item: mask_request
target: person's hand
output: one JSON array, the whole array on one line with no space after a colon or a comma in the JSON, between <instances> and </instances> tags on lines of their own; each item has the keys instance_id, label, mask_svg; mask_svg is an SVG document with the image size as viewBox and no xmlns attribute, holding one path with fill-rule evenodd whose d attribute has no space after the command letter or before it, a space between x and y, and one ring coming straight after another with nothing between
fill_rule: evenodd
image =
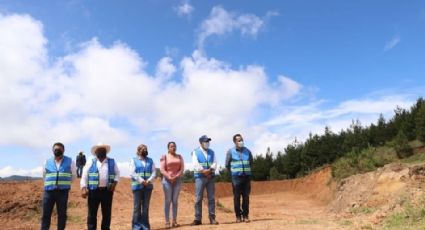
<instances>
[{"instance_id":1,"label":"person's hand","mask_svg":"<svg viewBox=\"0 0 425 230\"><path fill-rule=\"evenodd\" d=\"M200 172L206 176L209 176L211 173L212 172L208 169L204 169L206 170L203 170Z\"/></svg>"},{"instance_id":2,"label":"person's hand","mask_svg":"<svg viewBox=\"0 0 425 230\"><path fill-rule=\"evenodd\" d=\"M109 191L114 192L115 191L116 183L116 182L112 184L111 184L109 188Z\"/></svg>"},{"instance_id":3,"label":"person's hand","mask_svg":"<svg viewBox=\"0 0 425 230\"><path fill-rule=\"evenodd\" d=\"M81 189L81 194L82 198L85 198L83 199L87 198L88 192L87 188L85 187Z\"/></svg>"},{"instance_id":4,"label":"person's hand","mask_svg":"<svg viewBox=\"0 0 425 230\"><path fill-rule=\"evenodd\" d=\"M143 182L144 187L145 186L148 186L151 182L147 180Z\"/></svg>"},{"instance_id":5,"label":"person's hand","mask_svg":"<svg viewBox=\"0 0 425 230\"><path fill-rule=\"evenodd\" d=\"M141 178L137 181L141 184L144 184L145 182L146 181L142 178Z\"/></svg>"}]
</instances>

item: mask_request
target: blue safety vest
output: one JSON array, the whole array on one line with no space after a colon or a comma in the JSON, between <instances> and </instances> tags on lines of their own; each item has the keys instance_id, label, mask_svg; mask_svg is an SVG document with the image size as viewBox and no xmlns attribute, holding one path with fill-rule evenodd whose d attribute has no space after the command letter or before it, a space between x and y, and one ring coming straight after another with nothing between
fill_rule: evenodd
<instances>
[{"instance_id":1,"label":"blue safety vest","mask_svg":"<svg viewBox=\"0 0 425 230\"><path fill-rule=\"evenodd\" d=\"M139 176L145 180L148 180L151 176L153 172L154 169L152 168L153 164L153 160L151 158L147 157L146 158L146 162L144 167L142 163L142 162L139 158L135 157L137 158L133 158L135 169L135 173ZM139 190L143 188L145 186L144 185L140 183L132 177L131 180L132 180L131 183L132 190Z\"/></svg>"},{"instance_id":2,"label":"blue safety vest","mask_svg":"<svg viewBox=\"0 0 425 230\"><path fill-rule=\"evenodd\" d=\"M98 158L94 158L92 162L92 165L89 170L88 181L88 186L89 190L94 190L98 188L99 184L99 173L96 162ZM115 163L114 159L110 158L107 158L108 164L108 183L107 185L108 187L114 183L115 177Z\"/></svg>"},{"instance_id":3,"label":"blue safety vest","mask_svg":"<svg viewBox=\"0 0 425 230\"><path fill-rule=\"evenodd\" d=\"M56 165L55 160L54 158L48 159L45 166L45 172L46 172L44 180L44 188L46 191L57 190L55 189L62 190L69 190L71 187L71 181L72 177L71 166L72 162L71 158L64 156L60 165L59 169L57 169Z\"/></svg>"},{"instance_id":4,"label":"blue safety vest","mask_svg":"<svg viewBox=\"0 0 425 230\"><path fill-rule=\"evenodd\" d=\"M250 156L250 152L247 148L243 147L240 152L237 151L235 146L231 150L230 148L232 160L231 161L231 172L232 176L237 176L250 175L252 174L251 169L249 158Z\"/></svg>"},{"instance_id":5,"label":"blue safety vest","mask_svg":"<svg viewBox=\"0 0 425 230\"><path fill-rule=\"evenodd\" d=\"M194 150L194 152L196 155L199 163L203 168L204 169L210 169L210 168L214 161L214 151L210 149L207 150L207 159L205 159L205 156L202 150L201 151L201 147L198 148ZM204 178L205 176L200 172L196 170L194 172L194 177L197 178ZM214 176L215 174L215 172L211 172L211 175Z\"/></svg>"}]
</instances>

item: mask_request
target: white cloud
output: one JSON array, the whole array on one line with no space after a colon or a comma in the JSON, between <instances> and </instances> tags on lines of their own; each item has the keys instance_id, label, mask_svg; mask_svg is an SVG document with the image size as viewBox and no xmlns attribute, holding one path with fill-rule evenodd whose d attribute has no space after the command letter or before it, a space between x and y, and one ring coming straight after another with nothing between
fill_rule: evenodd
<instances>
[{"instance_id":1,"label":"white cloud","mask_svg":"<svg viewBox=\"0 0 425 230\"><path fill-rule=\"evenodd\" d=\"M0 126L9 132L0 133L0 145L40 147L57 140L67 143L89 142L94 143L101 141L123 146L142 140L148 140L152 144L161 146L171 139L179 141L184 150L197 145L197 137L205 133L212 136L216 147L225 145L235 132L247 132L258 129L253 124L258 108L279 103L297 94L301 86L286 76L273 83L266 74L262 66L248 65L235 69L228 64L216 59L207 57L196 49L191 56L184 57L179 63L179 81L171 79L172 75L177 74L177 68L169 57L164 57L159 61L155 77L145 72L146 63L136 52L126 45L118 42L109 47L102 46L95 38L81 45L75 51L57 59L53 62L47 62L46 39L43 35L42 24L28 16L1 16L0 24L7 35L1 38L0 45L5 47L16 46L18 49L8 49L0 54L0 59L9 64L0 69L1 81L6 82L0 102L0 109L4 112L0 119ZM29 47L31 51L18 48L22 46ZM30 31L32 36L23 36ZM14 55L22 62L16 61Z\"/></svg>"},{"instance_id":2,"label":"white cloud","mask_svg":"<svg viewBox=\"0 0 425 230\"><path fill-rule=\"evenodd\" d=\"M156 70L156 76L157 78L161 78L165 80L168 80L176 71L176 67L173 65L172 60L170 57L165 57L161 58L157 65Z\"/></svg>"},{"instance_id":3,"label":"white cloud","mask_svg":"<svg viewBox=\"0 0 425 230\"><path fill-rule=\"evenodd\" d=\"M415 98L408 94L402 94L388 93L388 95L377 95L368 97L361 99L355 99L344 101L331 108L325 108L325 101L316 101L306 105L294 106L289 106L281 108L277 115L260 125L267 128L254 143L254 152L259 153L265 153L268 146L273 152L282 151L285 146L295 140L302 141L308 137L309 133L318 134L323 134L325 126L329 126L333 132L338 132L349 127L353 119L359 119L363 125L369 125L377 121L381 113L387 118L392 118L395 107L409 108L414 102Z\"/></svg>"},{"instance_id":4,"label":"white cloud","mask_svg":"<svg viewBox=\"0 0 425 230\"><path fill-rule=\"evenodd\" d=\"M392 49L400 43L401 41L400 34L399 36L398 34L394 36L391 40L386 43L384 47L384 51L388 51Z\"/></svg>"},{"instance_id":5,"label":"white cloud","mask_svg":"<svg viewBox=\"0 0 425 230\"><path fill-rule=\"evenodd\" d=\"M194 7L187 1L182 1L181 4L176 7L175 6L175 10L179 16L190 16L194 10Z\"/></svg>"},{"instance_id":6,"label":"white cloud","mask_svg":"<svg viewBox=\"0 0 425 230\"><path fill-rule=\"evenodd\" d=\"M248 36L255 37L258 33L264 26L267 20L271 17L278 14L275 12L268 12L265 17L261 18L253 14L241 14L239 13L226 11L223 7L219 6L212 7L212 9L210 14L208 18L202 22L199 34L198 35L198 47L201 51L204 46L205 40L209 37L213 35L220 36L228 34L234 31L240 31L242 36Z\"/></svg>"},{"instance_id":7,"label":"white cloud","mask_svg":"<svg viewBox=\"0 0 425 230\"><path fill-rule=\"evenodd\" d=\"M26 176L37 177L41 177L42 175L42 166L31 169L14 168L10 166L5 166L7 167L0 168L0 177L6 177L14 175Z\"/></svg>"}]
</instances>

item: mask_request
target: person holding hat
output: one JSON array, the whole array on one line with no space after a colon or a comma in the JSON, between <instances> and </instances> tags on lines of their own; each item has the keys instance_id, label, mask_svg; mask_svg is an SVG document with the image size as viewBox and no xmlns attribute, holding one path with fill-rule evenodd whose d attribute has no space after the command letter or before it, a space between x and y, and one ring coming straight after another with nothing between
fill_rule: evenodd
<instances>
[{"instance_id":1,"label":"person holding hat","mask_svg":"<svg viewBox=\"0 0 425 230\"><path fill-rule=\"evenodd\" d=\"M82 177L80 182L83 199L88 197L88 211L87 224L88 230L95 230L97 226L97 212L100 204L102 208L102 217L101 230L110 230L112 204L113 196L115 188L119 180L120 172L114 159L107 157L107 155L110 151L110 146L101 143L92 147L91 152L96 156L84 166Z\"/></svg>"},{"instance_id":2,"label":"person holding hat","mask_svg":"<svg viewBox=\"0 0 425 230\"><path fill-rule=\"evenodd\" d=\"M216 158L213 150L209 148L211 139L208 136L204 135L199 138L200 147L196 148L192 153L192 160L194 169L195 185L195 193L196 197L195 204L195 219L191 225L202 225L202 203L204 190L206 189L207 193L208 201L208 210L210 223L215 225L220 224L216 221L215 210L215 182L214 177L217 164Z\"/></svg>"},{"instance_id":3,"label":"person holding hat","mask_svg":"<svg viewBox=\"0 0 425 230\"><path fill-rule=\"evenodd\" d=\"M64 156L65 146L59 142L52 146L53 157L46 160L44 164L44 169L43 174L44 182L43 207L41 223L41 230L48 230L50 227L52 211L56 203L57 219L57 229L61 230L65 229L67 217L67 207L69 191L71 187L71 183L76 173L75 165L70 157Z\"/></svg>"},{"instance_id":4,"label":"person holding hat","mask_svg":"<svg viewBox=\"0 0 425 230\"><path fill-rule=\"evenodd\" d=\"M150 198L152 193L153 187L152 181L156 178L156 169L154 163L152 159L148 157L148 150L146 145L142 144L137 147L136 155L138 156L131 159L130 165L131 179L131 186L133 193L133 202L134 204L132 222L132 230L139 230L141 229L146 230L150 229L149 216L149 208Z\"/></svg>"},{"instance_id":5,"label":"person holding hat","mask_svg":"<svg viewBox=\"0 0 425 230\"><path fill-rule=\"evenodd\" d=\"M249 217L249 197L251 189L251 178L252 172L253 158L252 154L250 150L244 146L243 138L241 134L235 134L233 137L233 141L235 146L228 150L226 158L225 166L231 173L232 179L232 183L234 199L234 210L236 217L236 223L245 222L250 222ZM241 209L240 199L242 195L242 207Z\"/></svg>"}]
</instances>

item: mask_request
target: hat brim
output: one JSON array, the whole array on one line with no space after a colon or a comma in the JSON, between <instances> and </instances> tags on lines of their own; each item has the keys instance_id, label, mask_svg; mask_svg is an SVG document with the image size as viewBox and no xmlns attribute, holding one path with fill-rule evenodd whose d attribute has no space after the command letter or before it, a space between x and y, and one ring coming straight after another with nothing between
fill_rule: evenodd
<instances>
[{"instance_id":1,"label":"hat brim","mask_svg":"<svg viewBox=\"0 0 425 230\"><path fill-rule=\"evenodd\" d=\"M106 153L109 153L111 148L110 145L102 144L104 145L96 145L91 148L91 153L94 154L95 154L96 150L100 148L104 148L106 149Z\"/></svg>"}]
</instances>

